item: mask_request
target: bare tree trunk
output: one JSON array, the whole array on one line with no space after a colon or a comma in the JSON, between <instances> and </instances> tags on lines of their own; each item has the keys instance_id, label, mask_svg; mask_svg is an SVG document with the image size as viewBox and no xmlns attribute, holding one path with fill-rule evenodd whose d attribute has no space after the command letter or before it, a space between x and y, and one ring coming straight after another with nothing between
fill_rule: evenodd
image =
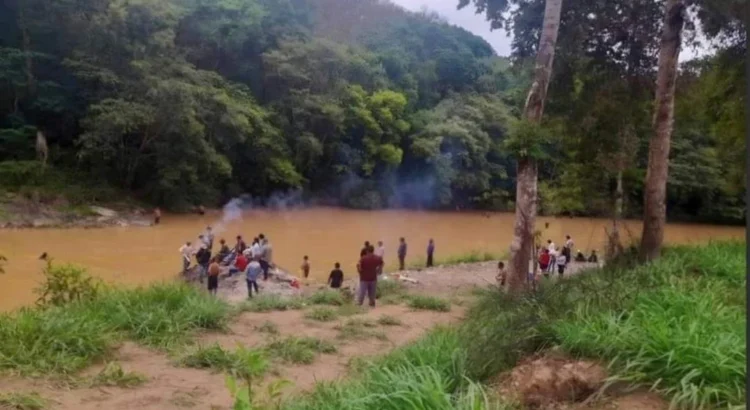
<instances>
[{"instance_id":1,"label":"bare tree trunk","mask_svg":"<svg viewBox=\"0 0 750 410\"><path fill-rule=\"evenodd\" d=\"M622 243L620 236L619 225L622 218L624 197L623 182L623 170L621 165L617 173L616 180L615 202L612 225L612 232L607 232L608 242L605 257L606 260L615 260L623 251Z\"/></svg>"},{"instance_id":2,"label":"bare tree trunk","mask_svg":"<svg viewBox=\"0 0 750 410\"><path fill-rule=\"evenodd\" d=\"M34 95L36 87L35 80L33 74L33 64L31 52L31 42L27 26L27 22L25 16L25 9L26 5L22 3L19 3L19 24L22 37L22 48L24 52L25 66L25 74L26 74L28 98L30 98Z\"/></svg>"},{"instance_id":3,"label":"bare tree trunk","mask_svg":"<svg viewBox=\"0 0 750 410\"><path fill-rule=\"evenodd\" d=\"M535 220L537 212L537 191L538 167L536 158L523 156L518 159L517 170L516 210L514 232L514 238L510 248L509 276L508 285L511 292L519 292L526 287L530 259L533 253ZM526 120L537 123L541 122L549 81L551 74L556 43L559 29L562 0L546 0L544 19L540 42L535 65L535 79L527 96L524 112Z\"/></svg>"},{"instance_id":4,"label":"bare tree trunk","mask_svg":"<svg viewBox=\"0 0 750 410\"><path fill-rule=\"evenodd\" d=\"M666 191L668 175L670 144L674 118L674 96L685 9L684 0L666 0L664 25L662 33L656 84L655 109L653 120L654 133L650 141L648 165L645 188L643 224L640 253L642 260L649 261L659 257L663 240L666 217Z\"/></svg>"}]
</instances>

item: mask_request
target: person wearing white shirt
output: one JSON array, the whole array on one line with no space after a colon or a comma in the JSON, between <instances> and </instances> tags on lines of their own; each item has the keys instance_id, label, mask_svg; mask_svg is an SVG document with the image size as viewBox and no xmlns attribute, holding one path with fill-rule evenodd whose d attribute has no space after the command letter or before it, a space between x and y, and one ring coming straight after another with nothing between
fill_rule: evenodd
<instances>
[{"instance_id":1,"label":"person wearing white shirt","mask_svg":"<svg viewBox=\"0 0 750 410\"><path fill-rule=\"evenodd\" d=\"M382 259L384 259L385 249L384 245L382 241L378 241L377 245L378 245L374 252L374 254ZM383 265L382 267L382 265L378 267L378 275L382 274Z\"/></svg>"},{"instance_id":2,"label":"person wearing white shirt","mask_svg":"<svg viewBox=\"0 0 750 410\"><path fill-rule=\"evenodd\" d=\"M256 238L255 238L252 245L250 249L251 249L252 257L255 258L259 258L261 255L262 250L258 239Z\"/></svg>"},{"instance_id":3,"label":"person wearing white shirt","mask_svg":"<svg viewBox=\"0 0 750 410\"><path fill-rule=\"evenodd\" d=\"M193 250L190 242L188 241L186 244L179 248L179 252L182 256L182 265L183 273L187 270L190 264L192 255L193 255Z\"/></svg>"},{"instance_id":4,"label":"person wearing white shirt","mask_svg":"<svg viewBox=\"0 0 750 410\"><path fill-rule=\"evenodd\" d=\"M550 240L547 241L548 245L547 248L551 253L555 251L556 247L554 243Z\"/></svg>"},{"instance_id":5,"label":"person wearing white shirt","mask_svg":"<svg viewBox=\"0 0 750 410\"><path fill-rule=\"evenodd\" d=\"M567 261L566 256L564 253L559 253L556 258L556 262L558 269L558 275L562 277L564 273Z\"/></svg>"}]
</instances>

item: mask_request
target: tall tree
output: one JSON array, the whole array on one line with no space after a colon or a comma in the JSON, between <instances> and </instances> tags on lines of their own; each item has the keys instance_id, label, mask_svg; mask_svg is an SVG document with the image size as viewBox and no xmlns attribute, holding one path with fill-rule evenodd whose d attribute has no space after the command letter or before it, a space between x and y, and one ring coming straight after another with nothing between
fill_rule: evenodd
<instances>
[{"instance_id":1,"label":"tall tree","mask_svg":"<svg viewBox=\"0 0 750 410\"><path fill-rule=\"evenodd\" d=\"M516 192L514 236L510 249L511 253L509 268L509 287L511 291L519 291L526 287L529 262L533 256L535 220L537 213L538 179L538 161L532 150L519 150L517 161ZM543 21L536 58L533 82L527 96L523 113L524 120L527 124L521 132L528 135L530 130L535 130L537 135L540 128L548 86L550 81L561 16L562 0L546 0ZM498 16L509 7L508 1L473 0L478 12L486 12L489 20L498 19L502 25L502 18ZM461 0L458 7L467 6L470 0Z\"/></svg>"},{"instance_id":2,"label":"tall tree","mask_svg":"<svg viewBox=\"0 0 750 410\"><path fill-rule=\"evenodd\" d=\"M662 31L656 84L655 105L653 120L653 133L649 147L649 157L644 198L643 232L641 240L640 257L645 260L652 260L659 257L664 235L664 227L666 220L666 193L669 165L670 144L674 120L674 98L681 39L685 18L685 5L683 0L667 0L665 5L664 24Z\"/></svg>"}]
</instances>

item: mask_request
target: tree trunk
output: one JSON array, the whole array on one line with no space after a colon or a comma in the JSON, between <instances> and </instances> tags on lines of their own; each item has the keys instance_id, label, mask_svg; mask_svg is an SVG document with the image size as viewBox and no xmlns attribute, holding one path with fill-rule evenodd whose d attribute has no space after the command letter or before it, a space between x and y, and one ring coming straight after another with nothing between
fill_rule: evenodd
<instances>
[{"instance_id":1,"label":"tree trunk","mask_svg":"<svg viewBox=\"0 0 750 410\"><path fill-rule=\"evenodd\" d=\"M533 252L535 222L537 211L537 189L538 167L536 158L522 156L518 159L517 170L516 210L514 232L514 238L510 249L509 276L508 285L511 292L518 292L526 288L529 262ZM551 74L556 43L559 29L562 0L546 0L544 19L536 60L534 81L527 96L524 112L524 116L528 121L537 123L541 122L549 81Z\"/></svg>"},{"instance_id":2,"label":"tree trunk","mask_svg":"<svg viewBox=\"0 0 750 410\"><path fill-rule=\"evenodd\" d=\"M22 48L24 52L25 66L25 71L27 83L27 98L31 99L35 93L36 86L33 74L33 64L31 52L31 41L27 26L27 22L25 16L25 11L26 3L19 3L18 15L19 19L19 24L22 37Z\"/></svg>"},{"instance_id":3,"label":"tree trunk","mask_svg":"<svg viewBox=\"0 0 750 410\"><path fill-rule=\"evenodd\" d=\"M643 231L641 241L640 256L642 260L649 261L659 257L663 240L666 217L666 191L668 175L670 145L673 126L675 84L677 75L677 68L684 20L685 6L683 0L666 0L664 26L662 32L656 84L655 109L653 120L654 133L650 141L644 200Z\"/></svg>"},{"instance_id":4,"label":"tree trunk","mask_svg":"<svg viewBox=\"0 0 750 410\"><path fill-rule=\"evenodd\" d=\"M612 232L607 232L608 242L605 257L606 260L615 260L623 251L622 243L620 236L619 225L622 218L624 197L623 186L623 171L621 164L617 173L616 180L615 202L612 225Z\"/></svg>"}]
</instances>

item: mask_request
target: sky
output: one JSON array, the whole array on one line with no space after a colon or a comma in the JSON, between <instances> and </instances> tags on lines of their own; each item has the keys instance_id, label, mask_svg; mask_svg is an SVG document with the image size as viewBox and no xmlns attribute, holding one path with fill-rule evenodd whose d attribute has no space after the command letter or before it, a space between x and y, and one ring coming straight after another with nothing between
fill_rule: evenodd
<instances>
[{"instance_id":1,"label":"sky","mask_svg":"<svg viewBox=\"0 0 750 410\"><path fill-rule=\"evenodd\" d=\"M419 11L425 8L436 12L445 18L450 23L461 27L474 34L483 38L494 48L498 55L503 56L510 56L511 47L511 38L506 35L505 30L490 30L490 23L485 20L484 15L477 15L474 8L470 6L457 11L458 0L392 0L392 2L412 11Z\"/></svg>"},{"instance_id":2,"label":"sky","mask_svg":"<svg viewBox=\"0 0 750 410\"><path fill-rule=\"evenodd\" d=\"M475 10L471 5L461 10L457 10L458 0L391 0L392 2L412 11L420 11L425 8L436 12L445 18L449 23L463 28L472 33L485 39L494 49L499 56L509 56L511 51L511 37L507 35L504 29L491 31L489 22L485 20L484 15L479 15L475 14ZM707 48L703 48L695 50L689 47L684 47L680 54L680 61L686 61L699 56L704 55L709 52Z\"/></svg>"}]
</instances>

